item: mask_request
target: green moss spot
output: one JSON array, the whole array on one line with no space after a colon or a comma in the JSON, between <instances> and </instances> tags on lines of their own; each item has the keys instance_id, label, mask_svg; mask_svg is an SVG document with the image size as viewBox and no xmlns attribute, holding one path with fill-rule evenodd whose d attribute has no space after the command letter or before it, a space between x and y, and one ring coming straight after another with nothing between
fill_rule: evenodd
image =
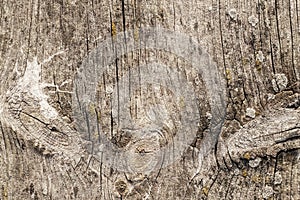
<instances>
[{"instance_id":1,"label":"green moss spot","mask_svg":"<svg viewBox=\"0 0 300 200\"><path fill-rule=\"evenodd\" d=\"M231 72L228 68L226 71L226 77L229 82L232 78L231 73Z\"/></svg>"},{"instance_id":2,"label":"green moss spot","mask_svg":"<svg viewBox=\"0 0 300 200\"><path fill-rule=\"evenodd\" d=\"M112 22L111 27L111 32L113 33L111 33L114 38L117 34L117 30L116 26L114 22Z\"/></svg>"},{"instance_id":3,"label":"green moss spot","mask_svg":"<svg viewBox=\"0 0 300 200\"><path fill-rule=\"evenodd\" d=\"M245 177L249 176L248 175L248 173L246 169L245 168L242 172L242 176Z\"/></svg>"},{"instance_id":4,"label":"green moss spot","mask_svg":"<svg viewBox=\"0 0 300 200\"><path fill-rule=\"evenodd\" d=\"M250 160L251 156L249 152L246 152L243 156L244 159L249 160Z\"/></svg>"},{"instance_id":5,"label":"green moss spot","mask_svg":"<svg viewBox=\"0 0 300 200\"><path fill-rule=\"evenodd\" d=\"M209 196L208 195L209 190L208 187L204 187L202 190L202 191L205 196Z\"/></svg>"}]
</instances>

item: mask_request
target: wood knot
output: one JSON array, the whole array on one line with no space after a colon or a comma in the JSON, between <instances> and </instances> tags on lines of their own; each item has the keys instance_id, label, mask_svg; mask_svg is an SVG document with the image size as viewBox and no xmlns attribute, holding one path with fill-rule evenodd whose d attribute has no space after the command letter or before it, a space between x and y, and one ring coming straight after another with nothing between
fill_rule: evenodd
<instances>
[{"instance_id":1,"label":"wood knot","mask_svg":"<svg viewBox=\"0 0 300 200\"><path fill-rule=\"evenodd\" d=\"M115 187L118 193L120 194L124 194L125 193L127 189L127 185L124 181L120 180L115 183Z\"/></svg>"}]
</instances>

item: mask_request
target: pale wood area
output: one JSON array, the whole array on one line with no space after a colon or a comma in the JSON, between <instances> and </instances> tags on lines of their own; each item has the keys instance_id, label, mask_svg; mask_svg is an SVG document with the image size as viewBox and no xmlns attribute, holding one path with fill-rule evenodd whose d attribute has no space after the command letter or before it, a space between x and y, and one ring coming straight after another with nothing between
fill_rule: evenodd
<instances>
[{"instance_id":1,"label":"pale wood area","mask_svg":"<svg viewBox=\"0 0 300 200\"><path fill-rule=\"evenodd\" d=\"M300 199L300 83L300 0L270 0L246 1L230 0L194 1L114 0L92 1L60 0L42 1L38 0L24 1L1 0L0 8L0 199L162 199ZM107 167L99 160L89 155L85 148L85 143L76 128L72 114L72 94L77 70L87 55L103 41L120 33L125 30L135 30L145 26L159 27L183 33L194 38L209 55L226 81L227 112L215 154L201 157L202 140L207 137L207 130L209 123L205 115L211 107L206 96L209 85L204 86L200 76L200 83L194 91L201 102L201 115L198 135L186 150L182 158L171 165L148 174L133 174L121 172ZM112 66L120 67L118 73L122 73L128 70L129 66L137 66L155 60L169 66L178 66L187 71L191 64L169 52L145 50L131 53L117 60ZM117 80L113 73L106 72L105 77L98 89L98 96L103 97L102 124L111 125L109 105L109 97L105 96L106 84ZM124 147L119 135L109 137L117 146ZM109 126L103 129L108 131L113 128ZM166 102L172 97L165 95ZM191 72L193 78L197 75ZM161 92L167 94L167 89Z\"/></svg>"}]
</instances>

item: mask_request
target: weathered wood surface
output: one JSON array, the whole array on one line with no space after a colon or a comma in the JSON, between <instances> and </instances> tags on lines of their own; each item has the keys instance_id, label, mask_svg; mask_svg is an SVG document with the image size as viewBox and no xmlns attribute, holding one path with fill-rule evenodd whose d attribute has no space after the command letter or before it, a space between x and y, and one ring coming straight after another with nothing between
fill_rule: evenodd
<instances>
[{"instance_id":1,"label":"weathered wood surface","mask_svg":"<svg viewBox=\"0 0 300 200\"><path fill-rule=\"evenodd\" d=\"M299 160L300 136L299 112L300 74L300 27L299 20L300 4L299 0L279 1L199 1L66 1L60 0L43 2L39 0L25 1L4 1L0 1L0 70L0 199L200 199L300 199L300 164ZM191 63L169 52L150 50L133 52L120 58L110 66L120 69L117 73L123 74L132 66L138 66L154 61L182 69L189 76L188 81L192 83L198 76L200 84L194 86L195 94L200 100L201 114L199 133L181 159L166 167L147 174L121 172L106 166L100 160L89 155L85 148L85 144L75 125L72 110L72 99L76 71L90 52L98 46L101 42L126 30L135 30L147 26L158 27L181 32L194 38L210 56L226 80L227 92L227 113L215 154L202 155L205 138L207 138L209 121L206 115L212 109L206 94L210 88L201 77L191 70ZM115 83L117 79L114 72L106 72L104 80L99 83L98 94L103 100L101 124L108 133L111 128L109 95L105 92L110 89L106 83ZM108 136L118 147L123 147L129 142L120 139L120 134ZM136 105L144 98L149 98L153 92L151 88L137 95ZM161 97L165 105L170 106L168 102L173 97L163 88ZM156 148L152 143L143 141L148 148Z\"/></svg>"}]
</instances>

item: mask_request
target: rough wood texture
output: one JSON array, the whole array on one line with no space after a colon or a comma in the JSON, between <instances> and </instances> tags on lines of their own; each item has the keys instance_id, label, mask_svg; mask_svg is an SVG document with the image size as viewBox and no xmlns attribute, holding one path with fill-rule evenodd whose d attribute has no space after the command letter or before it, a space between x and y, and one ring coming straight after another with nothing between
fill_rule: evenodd
<instances>
[{"instance_id":1,"label":"rough wood texture","mask_svg":"<svg viewBox=\"0 0 300 200\"><path fill-rule=\"evenodd\" d=\"M0 183L0 199L205 199L300 199L300 109L300 45L299 0L217 1L146 1L142 0L112 1L69 1L59 0L43 2L39 0L25 1L15 1L3 0L0 4ZM132 68L155 61L176 69L184 74L186 79L194 88L200 110L199 115L198 133L180 159L163 168L145 173L138 173L149 160L139 160L129 163L133 172L124 171L109 167L99 157L91 156L88 143L84 140L74 120L72 108L74 97L74 87L77 71L86 57L103 41L113 39L126 30L138 30L146 26L157 27L177 31L194 38L209 55L226 81L226 89L227 112L220 136L212 137L210 133L210 113L213 105L209 98L211 88L203 75L193 71L188 59L180 57L171 52L149 49L131 52L115 60L110 66L96 86L98 105L90 105L92 112L101 113L99 123L108 139L120 148L128 148L130 153L148 156L148 152L171 142L179 118L173 119L171 125L165 126L167 130L163 140L149 137L142 141L138 147L133 139L117 129L113 120L110 91L112 86L118 85L118 79ZM131 92L135 100L131 102L131 116L144 126L147 122L138 106L147 107L158 102L166 107L158 107L153 112L165 109L176 116L181 108L173 102L172 92L165 88L160 88L160 94L154 93L155 87L149 87ZM135 135L131 129L129 136Z\"/></svg>"}]
</instances>

